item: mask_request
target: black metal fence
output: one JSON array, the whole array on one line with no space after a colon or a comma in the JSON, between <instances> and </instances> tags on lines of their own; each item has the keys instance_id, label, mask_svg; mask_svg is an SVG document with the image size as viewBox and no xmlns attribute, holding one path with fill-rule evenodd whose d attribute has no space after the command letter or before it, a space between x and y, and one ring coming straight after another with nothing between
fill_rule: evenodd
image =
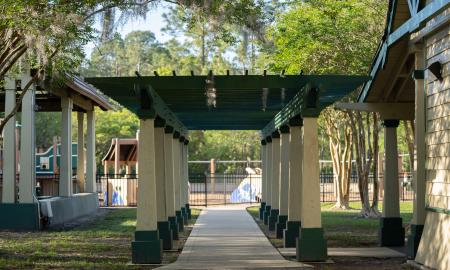
<instances>
[{"instance_id":1,"label":"black metal fence","mask_svg":"<svg viewBox=\"0 0 450 270\"><path fill-rule=\"evenodd\" d=\"M137 201L138 179L137 174L98 174L96 179L97 189L99 200L100 206L107 206L109 207L114 206L118 207L123 206L137 206Z\"/></svg>"},{"instance_id":2,"label":"black metal fence","mask_svg":"<svg viewBox=\"0 0 450 270\"><path fill-rule=\"evenodd\" d=\"M189 174L189 190L190 192L189 203L194 206L204 206L217 204L248 203L258 202L261 195L261 174L232 173L225 174ZM98 174L96 178L96 183L100 206L137 206L137 200L138 178L136 174ZM332 202L336 201L337 193L336 185L333 173L322 173L320 176L320 196L322 202ZM58 196L59 192L59 174L52 174L37 177L37 182L42 196ZM405 201L413 200L414 194L412 187L412 175L409 173L403 173L399 175L399 182L400 200ZM350 201L360 201L358 179L356 175L351 175L349 197ZM374 182L374 176L370 174L368 187L369 191L369 199L373 198ZM382 200L383 194L383 175L379 176L379 188L378 197ZM0 173L0 200L1 196L3 175ZM77 193L77 183L74 177L74 192ZM20 177L17 176L17 183Z\"/></svg>"},{"instance_id":3,"label":"black metal fence","mask_svg":"<svg viewBox=\"0 0 450 270\"><path fill-rule=\"evenodd\" d=\"M320 184L321 202L336 202L337 192L336 184L334 180L335 176L331 173L322 173L320 176ZM399 176L399 182L400 200L405 201L413 200L414 194L412 187L412 173L400 173ZM349 192L349 201L360 201L359 184L357 175L351 175L350 181ZM369 197L371 199L373 198L374 186L374 175L369 175L368 183ZM380 175L378 178L379 187L378 198L382 200L383 194L383 175Z\"/></svg>"},{"instance_id":4,"label":"black metal fence","mask_svg":"<svg viewBox=\"0 0 450 270\"><path fill-rule=\"evenodd\" d=\"M189 176L190 196L189 203L194 206L201 206L238 203L253 203L258 202L261 194L261 175L257 174L246 174L192 174Z\"/></svg>"}]
</instances>

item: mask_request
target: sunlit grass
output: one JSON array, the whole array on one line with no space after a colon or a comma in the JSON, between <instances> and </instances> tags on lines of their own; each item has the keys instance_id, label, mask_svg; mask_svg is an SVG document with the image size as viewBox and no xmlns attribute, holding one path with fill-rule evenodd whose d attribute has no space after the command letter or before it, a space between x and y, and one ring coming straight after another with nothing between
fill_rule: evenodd
<instances>
[{"instance_id":1,"label":"sunlit grass","mask_svg":"<svg viewBox=\"0 0 450 270\"><path fill-rule=\"evenodd\" d=\"M131 243L136 224L136 209L113 209L103 217L98 219L91 223L82 225L70 230L31 232L0 232L0 269L63 269L122 269L126 268L135 269L144 269L142 266L129 266L131 259ZM176 260L177 253L164 253L163 261L167 263ZM191 226L200 213L200 209L192 209ZM187 237L190 232L186 229L182 236ZM149 267L145 267L145 269L153 269Z\"/></svg>"},{"instance_id":2,"label":"sunlit grass","mask_svg":"<svg viewBox=\"0 0 450 270\"><path fill-rule=\"evenodd\" d=\"M339 210L333 209L334 203L321 203L322 215L322 223L329 247L347 247L370 246L378 246L378 238L377 234L379 225L379 220L375 218L361 218L359 215L361 208L361 202L351 202L349 206L353 209L347 210ZM260 226L275 246L279 246L283 244L279 239L274 238L274 234L267 231L267 226L261 225L262 224L259 220L259 206L256 206L247 208L248 212L254 217ZM412 202L401 202L400 207L401 215L405 224L411 220L412 216ZM380 204L380 211L382 210L381 203Z\"/></svg>"}]
</instances>

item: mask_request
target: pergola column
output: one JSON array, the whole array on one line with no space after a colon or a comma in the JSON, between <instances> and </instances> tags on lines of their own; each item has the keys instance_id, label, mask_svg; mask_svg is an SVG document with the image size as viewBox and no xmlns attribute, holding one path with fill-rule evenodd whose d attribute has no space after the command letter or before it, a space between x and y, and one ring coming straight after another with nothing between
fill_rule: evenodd
<instances>
[{"instance_id":1,"label":"pergola column","mask_svg":"<svg viewBox=\"0 0 450 270\"><path fill-rule=\"evenodd\" d=\"M36 171L35 156L35 90L34 85L28 89L28 90L24 96L22 102L22 110L21 114L22 124L22 128L20 144L20 168L19 191L19 203L35 203L35 198L34 200L36 178L35 171ZM25 79L22 79L22 90L27 82L31 80L31 76Z\"/></svg>"},{"instance_id":2,"label":"pergola column","mask_svg":"<svg viewBox=\"0 0 450 270\"><path fill-rule=\"evenodd\" d=\"M155 166L156 188L157 217L157 225L159 233L160 238L163 243L163 249L168 250L172 249L173 243L173 237L168 219L166 208L165 174L165 166L164 162L165 160L164 137L164 133L165 121L160 118L156 118L154 122L155 131Z\"/></svg>"},{"instance_id":3,"label":"pergola column","mask_svg":"<svg viewBox=\"0 0 450 270\"><path fill-rule=\"evenodd\" d=\"M190 191L189 188L189 168L188 164L189 156L188 146L189 144L189 140L186 139L184 143L184 155L185 159L184 163L185 173L185 190L186 188L185 198L186 204L185 204L188 217L188 219L191 219L192 214L189 202Z\"/></svg>"},{"instance_id":4,"label":"pergola column","mask_svg":"<svg viewBox=\"0 0 450 270\"><path fill-rule=\"evenodd\" d=\"M87 123L86 146L86 192L92 193L96 193L96 160L95 145L96 147L95 138L95 114L94 110L90 110L92 111L87 111ZM106 174L109 172L105 171L104 173Z\"/></svg>"},{"instance_id":5,"label":"pergola column","mask_svg":"<svg viewBox=\"0 0 450 270\"><path fill-rule=\"evenodd\" d=\"M400 215L399 190L398 159L397 140L397 128L399 124L399 120L383 120L384 132L385 156L384 192L382 216L380 219L379 236L380 246L404 246L405 229L403 228L402 219Z\"/></svg>"},{"instance_id":6,"label":"pergola column","mask_svg":"<svg viewBox=\"0 0 450 270\"><path fill-rule=\"evenodd\" d=\"M413 215L410 227L412 230L407 242L407 254L409 258L414 259L416 255L422 234L424 226L426 214L426 204L425 200L426 196L426 147L425 143L426 129L426 98L424 77L425 61L425 57L422 50L415 54L415 70L414 74L415 84L415 129L416 163L414 170L413 187L415 194L413 202Z\"/></svg>"},{"instance_id":7,"label":"pergola column","mask_svg":"<svg viewBox=\"0 0 450 270\"><path fill-rule=\"evenodd\" d=\"M72 196L73 183L72 180L72 116L73 100L69 97L61 97L62 117L61 126L61 146L60 169L59 192L59 196Z\"/></svg>"},{"instance_id":8,"label":"pergola column","mask_svg":"<svg viewBox=\"0 0 450 270\"><path fill-rule=\"evenodd\" d=\"M77 130L77 178L78 188L81 193L85 192L85 162L84 141L84 113L82 112L77 112L77 125L78 123Z\"/></svg>"},{"instance_id":9,"label":"pergola column","mask_svg":"<svg viewBox=\"0 0 450 270\"><path fill-rule=\"evenodd\" d=\"M279 239L283 238L283 232L286 227L286 223L288 219L288 212L289 178L289 172L290 168L289 164L290 136L290 131L289 126L285 125L280 128L281 135L280 156L280 176L279 199L279 214L278 219L276 225L276 237Z\"/></svg>"},{"instance_id":10,"label":"pergola column","mask_svg":"<svg viewBox=\"0 0 450 270\"><path fill-rule=\"evenodd\" d=\"M177 216L178 228L179 232L183 231L184 229L184 223L182 214L181 209L180 192L181 194L180 187L180 142L179 144L180 133L176 131L175 131L173 135L172 143L173 147L173 164L174 178L175 200L176 218Z\"/></svg>"},{"instance_id":11,"label":"pergola column","mask_svg":"<svg viewBox=\"0 0 450 270\"><path fill-rule=\"evenodd\" d=\"M138 172L139 178L139 182L137 210L137 220L136 229L132 246L132 262L136 264L145 264L160 263L162 258L162 243L160 239L157 224L156 174L155 161L155 136L154 119L144 119L140 118L140 128L138 144L138 161L141 165Z\"/></svg>"},{"instance_id":12,"label":"pergola column","mask_svg":"<svg viewBox=\"0 0 450 270\"><path fill-rule=\"evenodd\" d=\"M16 117L14 114L8 121L5 125L3 133L3 176L2 199L2 203L15 203L17 198L16 176L17 172L16 155L16 146L17 142L16 133ZM14 109L16 102L16 89L15 80L11 79L6 79L5 92L5 115L7 115Z\"/></svg>"},{"instance_id":13,"label":"pergola column","mask_svg":"<svg viewBox=\"0 0 450 270\"><path fill-rule=\"evenodd\" d=\"M266 160L266 182L265 184L266 188L266 192L267 198L266 203L263 220L265 225L269 225L269 219L270 213L272 206L272 200L271 196L272 192L271 186L272 178L272 138L269 136L265 138L267 143L266 148L266 155L267 153Z\"/></svg>"},{"instance_id":14,"label":"pergola column","mask_svg":"<svg viewBox=\"0 0 450 270\"><path fill-rule=\"evenodd\" d=\"M178 225L176 216L175 211L175 199L174 176L174 171L173 148L173 138L172 140L173 129L170 125L165 127L164 144L164 167L165 171L164 175L165 179L166 212L172 233L173 240L179 240L178 229Z\"/></svg>"},{"instance_id":15,"label":"pergola column","mask_svg":"<svg viewBox=\"0 0 450 270\"><path fill-rule=\"evenodd\" d=\"M303 120L304 124L303 147L303 157L308 157L303 159L303 172L301 184L301 224L300 235L297 241L297 261L323 261L327 259L327 247L321 222L320 194L319 163L319 157L318 136L317 132L318 126L316 117L305 117Z\"/></svg>"},{"instance_id":16,"label":"pergola column","mask_svg":"<svg viewBox=\"0 0 450 270\"><path fill-rule=\"evenodd\" d=\"M180 157L180 176L179 180L180 190L180 200L181 212L183 219L184 224L187 225L188 223L188 216L186 206L186 191L187 193L186 184L185 168L184 164L185 160L184 151L184 147L185 137L181 136L179 140Z\"/></svg>"},{"instance_id":17,"label":"pergola column","mask_svg":"<svg viewBox=\"0 0 450 270\"><path fill-rule=\"evenodd\" d=\"M266 170L267 163L266 162L266 148L267 150L266 144L267 144L265 140L261 140L261 158L262 162L261 167L262 171L261 176L261 184L262 196L259 211L259 216L260 220L264 220L264 212L266 205L266 183L267 179Z\"/></svg>"},{"instance_id":18,"label":"pergola column","mask_svg":"<svg viewBox=\"0 0 450 270\"><path fill-rule=\"evenodd\" d=\"M289 160L290 166L289 175L288 218L287 225L283 236L285 248L292 247L296 247L296 240L299 236L301 224L301 209L302 179L303 157L303 139L301 125L303 124L300 118L297 122L291 121L290 134L291 134L290 139Z\"/></svg>"},{"instance_id":19,"label":"pergola column","mask_svg":"<svg viewBox=\"0 0 450 270\"><path fill-rule=\"evenodd\" d=\"M271 198L272 206L269 219L269 231L275 231L275 225L278 219L279 211L279 197L280 175L280 132L276 131L272 133L272 172L271 177L272 175L271 190L272 190L271 194Z\"/></svg>"}]
</instances>

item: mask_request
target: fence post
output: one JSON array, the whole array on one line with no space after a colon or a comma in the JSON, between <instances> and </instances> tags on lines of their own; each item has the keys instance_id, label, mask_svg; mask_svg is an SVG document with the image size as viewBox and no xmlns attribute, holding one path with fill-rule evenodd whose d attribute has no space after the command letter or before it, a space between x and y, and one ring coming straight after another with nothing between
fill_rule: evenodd
<instances>
[{"instance_id":1,"label":"fence post","mask_svg":"<svg viewBox=\"0 0 450 270\"><path fill-rule=\"evenodd\" d=\"M227 179L226 175L222 175L223 179L223 188L224 202L225 206L227 204L226 195L226 189Z\"/></svg>"},{"instance_id":2,"label":"fence post","mask_svg":"<svg viewBox=\"0 0 450 270\"><path fill-rule=\"evenodd\" d=\"M209 206L208 205L207 203L208 201L207 193L208 194L207 176L206 174L204 178L205 180L204 179L205 187L204 191L205 203L205 207Z\"/></svg>"}]
</instances>

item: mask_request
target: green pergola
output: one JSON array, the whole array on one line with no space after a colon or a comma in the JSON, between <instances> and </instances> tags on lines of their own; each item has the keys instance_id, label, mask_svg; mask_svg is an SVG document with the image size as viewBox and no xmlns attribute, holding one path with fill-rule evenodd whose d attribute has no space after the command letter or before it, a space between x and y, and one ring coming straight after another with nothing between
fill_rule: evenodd
<instances>
[{"instance_id":1,"label":"green pergola","mask_svg":"<svg viewBox=\"0 0 450 270\"><path fill-rule=\"evenodd\" d=\"M144 110L153 113L155 117L162 118L176 130L183 134L190 130L261 130L263 137L268 136L274 131L295 117L316 116L326 107L350 93L370 78L366 76L324 75L215 75L211 74L207 76L147 76L125 77L105 77L87 78L86 80L122 105L138 115ZM215 106L208 106L207 89L214 89Z\"/></svg>"}]
</instances>

